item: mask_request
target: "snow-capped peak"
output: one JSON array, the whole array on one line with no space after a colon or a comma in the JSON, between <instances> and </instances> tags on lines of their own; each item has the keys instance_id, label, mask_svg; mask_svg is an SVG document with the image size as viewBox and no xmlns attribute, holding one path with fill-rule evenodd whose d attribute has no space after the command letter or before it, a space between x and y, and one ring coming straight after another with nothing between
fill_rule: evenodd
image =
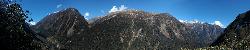
<instances>
[{"instance_id":1,"label":"snow-capped peak","mask_svg":"<svg viewBox=\"0 0 250 50\"><path fill-rule=\"evenodd\" d=\"M178 20L182 23L191 23L189 24L198 23L205 23L197 20L190 20L192 21L184 20L180 20L182 19Z\"/></svg>"}]
</instances>

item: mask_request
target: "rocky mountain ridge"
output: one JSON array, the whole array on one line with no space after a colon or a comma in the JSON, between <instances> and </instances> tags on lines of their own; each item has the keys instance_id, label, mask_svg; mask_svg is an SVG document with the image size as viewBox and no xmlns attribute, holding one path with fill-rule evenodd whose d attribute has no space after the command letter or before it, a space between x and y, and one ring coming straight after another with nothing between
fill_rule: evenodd
<instances>
[{"instance_id":1,"label":"rocky mountain ridge","mask_svg":"<svg viewBox=\"0 0 250 50\"><path fill-rule=\"evenodd\" d=\"M79 12L76 9L72 8L68 8L68 9L49 15L42 20L36 25L34 27L38 33L39 33L44 36L45 33L45 37L55 46L60 49L70 49L69 47L73 47L71 49L125 49L172 49L189 48L193 48L204 47L210 45L211 43L215 38L214 38L210 36L218 35L221 30L220 26L215 26L207 24L192 24L182 23L180 22L172 16L170 14L166 13L155 14L142 11L132 10L123 11L117 12L112 13L105 16L97 19L91 23L87 23L83 16L81 16ZM69 32L72 32L72 26L74 29L73 34L69 34ZM211 40L203 40L198 38L209 39ZM211 29L207 32L206 29ZM70 40L68 39L73 39L72 38L77 40ZM58 28L60 28L65 28L62 30ZM77 44L83 44L81 45L76 45ZM74 43L75 43L75 45L71 45ZM84 27L85 28L80 28L80 27ZM76 22L79 21L81 22ZM73 24L76 23L78 24ZM209 41L211 42L206 42Z\"/></svg>"}]
</instances>

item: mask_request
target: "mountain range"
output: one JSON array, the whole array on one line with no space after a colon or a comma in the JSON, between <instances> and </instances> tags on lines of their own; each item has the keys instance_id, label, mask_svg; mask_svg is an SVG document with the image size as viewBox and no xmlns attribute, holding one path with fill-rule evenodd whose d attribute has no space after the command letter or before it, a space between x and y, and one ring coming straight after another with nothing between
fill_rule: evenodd
<instances>
[{"instance_id":1,"label":"mountain range","mask_svg":"<svg viewBox=\"0 0 250 50\"><path fill-rule=\"evenodd\" d=\"M128 10L113 12L108 14L104 16L98 17L88 21L81 15L77 9L73 8L68 8L55 13L49 14L35 25L30 25L25 21L27 17L25 13L18 4L12 4L8 5L3 2L0 2L0 10L1 15L0 20L0 26L2 33L0 33L0 47L4 49L13 50L141 50L145 49L150 50L176 50L185 48L192 49L200 48L213 47L219 46L219 48L224 48L224 47L228 48L239 49L249 49L250 44L249 42L250 38L249 35L250 11L244 12L246 13L239 14L236 18L230 25L225 28L221 28L220 26L206 23L201 23L199 22L195 23L191 23L181 22L171 15L167 13L153 13L137 10Z\"/></svg>"},{"instance_id":2,"label":"mountain range","mask_svg":"<svg viewBox=\"0 0 250 50\"><path fill-rule=\"evenodd\" d=\"M125 49L129 50L144 49L172 49L189 48L193 48L204 47L208 46L221 34L224 29L217 25L213 25L205 23L184 23L180 22L175 18L169 14L167 13L162 13L156 14L142 11L134 10L130 10L115 12L109 14L105 16L100 17L96 19L91 22L87 22L85 19L76 9L72 8L67 8L67 9L51 14L47 16L32 27L35 31L38 34L43 37L56 48L61 49L74 49L72 50L79 49L120 49L118 50Z\"/></svg>"}]
</instances>

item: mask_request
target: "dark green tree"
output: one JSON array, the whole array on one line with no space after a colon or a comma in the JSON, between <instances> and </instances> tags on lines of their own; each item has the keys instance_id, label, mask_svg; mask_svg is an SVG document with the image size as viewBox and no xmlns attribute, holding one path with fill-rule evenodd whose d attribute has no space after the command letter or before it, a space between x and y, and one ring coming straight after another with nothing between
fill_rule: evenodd
<instances>
[{"instance_id":1,"label":"dark green tree","mask_svg":"<svg viewBox=\"0 0 250 50\"><path fill-rule=\"evenodd\" d=\"M19 4L6 0L1 0L0 3L0 47L1 49L14 50L33 50L37 49L38 44L37 46L35 43L32 42L36 41L34 39L34 35L30 28L29 27L29 23L28 25L25 21L27 17L28 19L27 12L23 11Z\"/></svg>"}]
</instances>

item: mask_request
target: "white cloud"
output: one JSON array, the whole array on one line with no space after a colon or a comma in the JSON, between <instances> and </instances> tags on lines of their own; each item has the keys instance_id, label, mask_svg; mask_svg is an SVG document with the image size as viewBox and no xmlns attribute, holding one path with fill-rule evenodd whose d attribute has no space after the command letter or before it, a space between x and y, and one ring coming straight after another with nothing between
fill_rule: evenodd
<instances>
[{"instance_id":1,"label":"white cloud","mask_svg":"<svg viewBox=\"0 0 250 50\"><path fill-rule=\"evenodd\" d=\"M112 6L114 7L109 11L109 13L118 11L118 7L117 9L116 6Z\"/></svg>"},{"instance_id":2,"label":"white cloud","mask_svg":"<svg viewBox=\"0 0 250 50\"><path fill-rule=\"evenodd\" d=\"M58 4L56 8L58 8L62 7L62 4Z\"/></svg>"},{"instance_id":3,"label":"white cloud","mask_svg":"<svg viewBox=\"0 0 250 50\"><path fill-rule=\"evenodd\" d=\"M122 7L119 7L113 6L111 10L110 9L109 13L118 11L122 11L128 8L123 5L120 6Z\"/></svg>"},{"instance_id":4,"label":"white cloud","mask_svg":"<svg viewBox=\"0 0 250 50\"><path fill-rule=\"evenodd\" d=\"M83 15L85 16L86 16L86 17L90 15L89 12L87 12Z\"/></svg>"},{"instance_id":5,"label":"white cloud","mask_svg":"<svg viewBox=\"0 0 250 50\"><path fill-rule=\"evenodd\" d=\"M214 21L213 25L214 24L215 25L219 25L217 26L223 27L223 24L219 21Z\"/></svg>"},{"instance_id":6,"label":"white cloud","mask_svg":"<svg viewBox=\"0 0 250 50\"><path fill-rule=\"evenodd\" d=\"M123 5L121 5L121 8L120 6L118 10L121 11L126 9L128 8Z\"/></svg>"},{"instance_id":7,"label":"white cloud","mask_svg":"<svg viewBox=\"0 0 250 50\"><path fill-rule=\"evenodd\" d=\"M35 25L37 23L33 21L30 22L27 22L31 25Z\"/></svg>"},{"instance_id":8,"label":"white cloud","mask_svg":"<svg viewBox=\"0 0 250 50\"><path fill-rule=\"evenodd\" d=\"M84 16L87 21L88 19L89 21L88 16L90 16L90 13L88 12L87 11L84 15Z\"/></svg>"}]
</instances>

